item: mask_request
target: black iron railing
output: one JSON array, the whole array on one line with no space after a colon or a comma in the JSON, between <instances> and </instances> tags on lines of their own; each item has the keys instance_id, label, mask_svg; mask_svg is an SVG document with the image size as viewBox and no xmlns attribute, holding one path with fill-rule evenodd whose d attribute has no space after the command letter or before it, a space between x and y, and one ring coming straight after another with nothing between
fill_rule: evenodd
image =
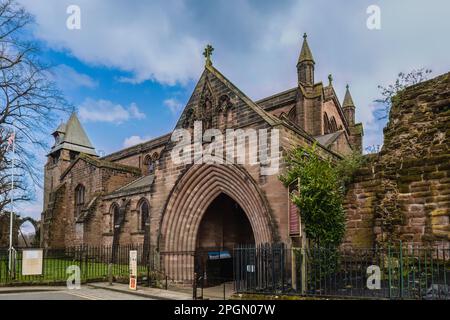
<instances>
[{"instance_id":1,"label":"black iron railing","mask_svg":"<svg viewBox=\"0 0 450 320\"><path fill-rule=\"evenodd\" d=\"M364 249L346 248L335 249L315 247L304 249L287 247L281 244L263 245L248 247L239 247L234 250L234 269L235 291L243 293L295 294L319 296L355 297L404 299L450 299L450 247L443 245L428 247L400 243L379 248Z\"/></svg>"},{"instance_id":2,"label":"black iron railing","mask_svg":"<svg viewBox=\"0 0 450 320\"><path fill-rule=\"evenodd\" d=\"M148 278L155 275L155 250L143 250L143 245L129 245L125 246L118 246L114 255L111 246L79 246L60 249L43 249L43 262L41 275L24 275L22 271L23 257L23 249L16 249L11 270L10 271L9 264L8 249L0 249L0 285L19 284L50 283L61 283L66 282L70 274L69 267L74 266L79 267L80 273L81 281L85 282L94 281L104 281L112 277L117 280L126 280L129 276L129 254L130 250L137 250L138 254L137 264L139 278ZM144 258L144 254L149 255Z\"/></svg>"},{"instance_id":3,"label":"black iron railing","mask_svg":"<svg viewBox=\"0 0 450 320\"><path fill-rule=\"evenodd\" d=\"M311 246L306 249L288 247L283 244L269 244L253 246L240 246L230 250L219 248L205 248L194 251L160 252L154 248L143 250L143 245L118 246L113 256L112 246L83 246L60 249L43 249L43 274L29 276L22 273L23 249L17 250L11 272L8 267L8 250L0 248L0 285L58 283L64 284L70 275L66 272L70 266L79 267L81 282L113 280L127 282L129 277L129 250L138 250L138 283L164 288L174 285L197 289L196 294L206 288L216 287L231 281L234 283L234 291L240 293L283 294L320 296L407 299L450 299L450 248L446 245L426 247L400 243L383 247L366 249L358 248L343 248L335 249Z\"/></svg>"}]
</instances>

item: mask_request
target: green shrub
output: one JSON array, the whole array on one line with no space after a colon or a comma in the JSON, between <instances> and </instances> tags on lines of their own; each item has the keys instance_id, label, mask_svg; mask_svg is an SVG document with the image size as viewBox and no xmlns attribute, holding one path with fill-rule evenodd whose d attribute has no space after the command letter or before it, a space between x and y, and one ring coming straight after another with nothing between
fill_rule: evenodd
<instances>
[{"instance_id":1,"label":"green shrub","mask_svg":"<svg viewBox=\"0 0 450 320\"><path fill-rule=\"evenodd\" d=\"M331 160L321 158L318 154L315 145L311 147L299 147L290 152L286 158L288 168L286 173L279 178L287 186L295 181L299 180L299 192L291 195L291 199L298 207L305 230L307 238L317 246L330 248L339 246L343 239L345 231L345 216L343 205L344 182L341 177L341 172L348 173L344 166L338 170Z\"/></svg>"}]
</instances>

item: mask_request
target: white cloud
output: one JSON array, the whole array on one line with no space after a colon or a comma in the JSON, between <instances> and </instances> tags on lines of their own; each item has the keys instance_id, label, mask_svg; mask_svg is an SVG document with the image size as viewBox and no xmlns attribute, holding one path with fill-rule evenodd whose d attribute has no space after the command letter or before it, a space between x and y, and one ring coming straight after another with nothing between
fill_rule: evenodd
<instances>
[{"instance_id":1,"label":"white cloud","mask_svg":"<svg viewBox=\"0 0 450 320\"><path fill-rule=\"evenodd\" d=\"M140 111L136 103L131 103L129 108L128 109L129 115L130 113L130 118L135 119L143 119L145 118L145 114L141 112Z\"/></svg>"},{"instance_id":2,"label":"white cloud","mask_svg":"<svg viewBox=\"0 0 450 320\"><path fill-rule=\"evenodd\" d=\"M142 143L147 141L151 139L149 136L143 137L135 135L129 137L124 140L123 147L126 148Z\"/></svg>"},{"instance_id":3,"label":"white cloud","mask_svg":"<svg viewBox=\"0 0 450 320\"><path fill-rule=\"evenodd\" d=\"M85 88L93 89L98 86L98 82L89 76L78 72L71 67L63 64L61 64L54 68L51 72L51 76L53 80L60 89L64 91L68 91L82 87Z\"/></svg>"},{"instance_id":4,"label":"white cloud","mask_svg":"<svg viewBox=\"0 0 450 320\"><path fill-rule=\"evenodd\" d=\"M164 100L164 105L168 107L170 111L174 114L178 114L179 111L183 108L183 104L176 99L175 98L172 98Z\"/></svg>"},{"instance_id":5,"label":"white cloud","mask_svg":"<svg viewBox=\"0 0 450 320\"><path fill-rule=\"evenodd\" d=\"M137 119L137 120L145 118L145 114L140 111L135 103L131 103L129 107L124 107L119 104L115 104L111 101L102 99L98 100L87 98L79 107L79 116L82 121L91 122L106 122L118 124L125 122L132 119Z\"/></svg>"},{"instance_id":6,"label":"white cloud","mask_svg":"<svg viewBox=\"0 0 450 320\"><path fill-rule=\"evenodd\" d=\"M350 1L259 1L252 0L232 1L220 0L204 2L173 0L136 1L78 0L81 11L81 30L68 30L65 23L67 18L66 9L72 0L20 0L31 13L35 14L38 26L34 33L54 49L67 51L85 63L119 69L127 73L120 80L135 83L150 79L165 84L186 83L199 77L203 67L202 50L206 43L211 43L215 48L213 62L227 77L252 98L256 99L296 86L296 72L295 67L301 43L301 35L306 32L316 63L316 81L325 81L329 73L333 73L336 92L343 98L346 83L350 82L353 97L357 107L357 119L367 125L375 121L370 105L378 95L377 85L393 81L398 71L408 71L414 68L429 67L437 74L448 71L448 54L450 47L446 32L450 27L450 19L446 16L450 6L447 0L435 0L432 4L419 0L380 1L382 29L378 31L368 30L366 26L367 15L366 10L372 0ZM381 140L381 130L366 133L374 136L365 138Z\"/></svg>"}]
</instances>

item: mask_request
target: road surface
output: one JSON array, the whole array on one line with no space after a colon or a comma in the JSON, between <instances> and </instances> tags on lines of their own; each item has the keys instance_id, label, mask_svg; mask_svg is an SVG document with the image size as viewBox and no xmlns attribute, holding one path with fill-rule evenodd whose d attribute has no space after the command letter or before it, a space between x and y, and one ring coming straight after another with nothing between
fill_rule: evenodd
<instances>
[{"instance_id":1,"label":"road surface","mask_svg":"<svg viewBox=\"0 0 450 320\"><path fill-rule=\"evenodd\" d=\"M130 294L115 292L109 290L87 287L83 287L78 290L63 290L51 291L29 292L5 293L0 293L0 300L151 300L151 299Z\"/></svg>"}]
</instances>

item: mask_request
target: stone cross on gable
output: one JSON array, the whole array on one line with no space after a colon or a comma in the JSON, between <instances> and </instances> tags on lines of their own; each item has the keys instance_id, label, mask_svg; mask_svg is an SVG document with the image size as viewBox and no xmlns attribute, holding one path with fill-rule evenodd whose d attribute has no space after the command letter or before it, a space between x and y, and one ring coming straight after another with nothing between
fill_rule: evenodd
<instances>
[{"instance_id":1,"label":"stone cross on gable","mask_svg":"<svg viewBox=\"0 0 450 320\"><path fill-rule=\"evenodd\" d=\"M206 64L208 65L212 65L211 58L212 53L214 50L214 49L209 43L205 48L203 54L205 56L206 60Z\"/></svg>"}]
</instances>

